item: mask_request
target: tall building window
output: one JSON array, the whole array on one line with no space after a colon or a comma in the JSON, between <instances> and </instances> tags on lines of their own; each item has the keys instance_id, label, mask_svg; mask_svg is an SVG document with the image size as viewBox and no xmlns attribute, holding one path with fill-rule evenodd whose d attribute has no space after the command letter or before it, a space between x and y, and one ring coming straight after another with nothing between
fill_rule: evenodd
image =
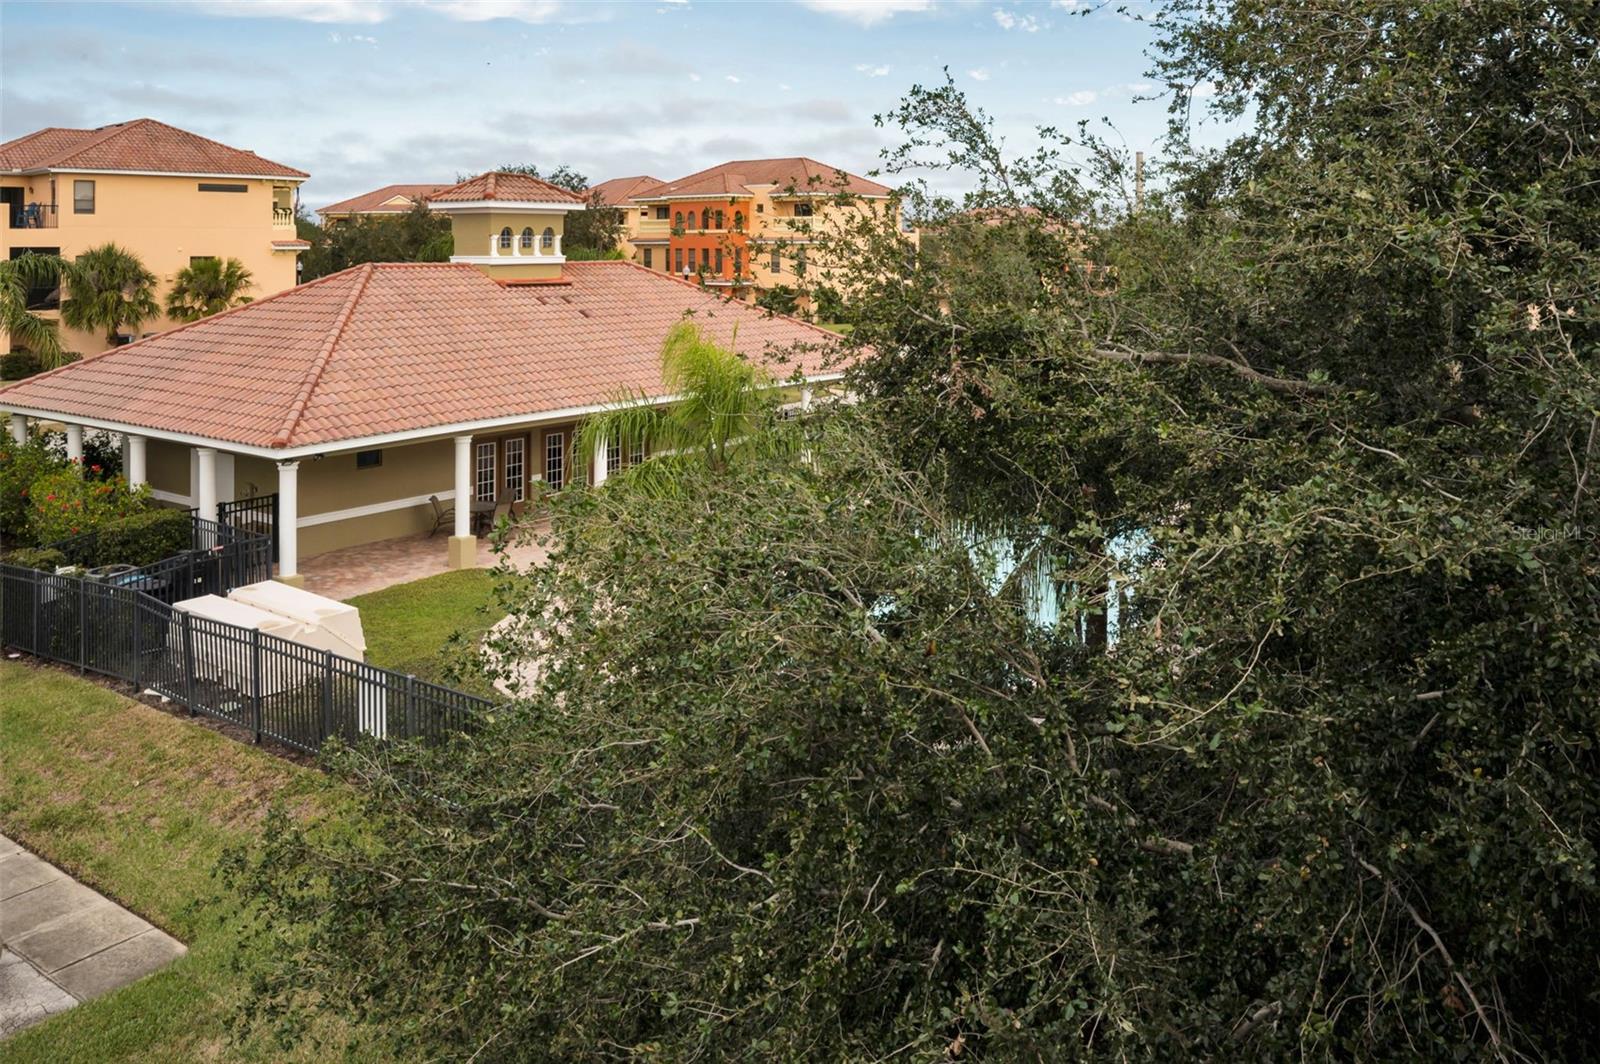
<instances>
[{"instance_id":1,"label":"tall building window","mask_svg":"<svg viewBox=\"0 0 1600 1064\"><path fill-rule=\"evenodd\" d=\"M95 214L95 180L74 180L74 212L81 214Z\"/></svg>"},{"instance_id":2,"label":"tall building window","mask_svg":"<svg viewBox=\"0 0 1600 1064\"><path fill-rule=\"evenodd\" d=\"M715 250L714 265L714 271L716 275L721 276L723 272L723 250L719 248Z\"/></svg>"},{"instance_id":3,"label":"tall building window","mask_svg":"<svg viewBox=\"0 0 1600 1064\"><path fill-rule=\"evenodd\" d=\"M669 220L669 207L663 205L655 207L655 220Z\"/></svg>"},{"instance_id":4,"label":"tall building window","mask_svg":"<svg viewBox=\"0 0 1600 1064\"><path fill-rule=\"evenodd\" d=\"M643 265L647 268L653 268L653 257L652 253L653 249L647 247L643 249Z\"/></svg>"},{"instance_id":5,"label":"tall building window","mask_svg":"<svg viewBox=\"0 0 1600 1064\"><path fill-rule=\"evenodd\" d=\"M502 249L510 249L512 245L513 234L510 227L504 227L499 236L499 247Z\"/></svg>"},{"instance_id":6,"label":"tall building window","mask_svg":"<svg viewBox=\"0 0 1600 1064\"><path fill-rule=\"evenodd\" d=\"M744 217L742 211L734 211L734 227L735 231L743 232L744 227Z\"/></svg>"},{"instance_id":7,"label":"tall building window","mask_svg":"<svg viewBox=\"0 0 1600 1064\"><path fill-rule=\"evenodd\" d=\"M629 463L631 467L640 464L644 461L646 452L643 438L634 441L629 457Z\"/></svg>"},{"instance_id":8,"label":"tall building window","mask_svg":"<svg viewBox=\"0 0 1600 1064\"><path fill-rule=\"evenodd\" d=\"M674 214L674 228L683 228L684 222L684 218L681 211Z\"/></svg>"},{"instance_id":9,"label":"tall building window","mask_svg":"<svg viewBox=\"0 0 1600 1064\"><path fill-rule=\"evenodd\" d=\"M564 434L559 432L545 434L545 480L552 490L561 490L564 482Z\"/></svg>"},{"instance_id":10,"label":"tall building window","mask_svg":"<svg viewBox=\"0 0 1600 1064\"><path fill-rule=\"evenodd\" d=\"M742 249L735 248L733 252L733 270L735 278L741 276L743 272L742 255Z\"/></svg>"},{"instance_id":11,"label":"tall building window","mask_svg":"<svg viewBox=\"0 0 1600 1064\"><path fill-rule=\"evenodd\" d=\"M497 445L493 440L475 444L474 494L477 501L493 501L495 493Z\"/></svg>"},{"instance_id":12,"label":"tall building window","mask_svg":"<svg viewBox=\"0 0 1600 1064\"><path fill-rule=\"evenodd\" d=\"M531 227L525 227L520 236L520 249L532 250L534 241L534 235Z\"/></svg>"},{"instance_id":13,"label":"tall building window","mask_svg":"<svg viewBox=\"0 0 1600 1064\"><path fill-rule=\"evenodd\" d=\"M688 214L687 219L687 228L691 230L698 228L697 223L697 216L695 211L691 210Z\"/></svg>"},{"instance_id":14,"label":"tall building window","mask_svg":"<svg viewBox=\"0 0 1600 1064\"><path fill-rule=\"evenodd\" d=\"M515 501L520 502L525 499L525 457L526 441L524 437L518 436L505 440L505 487Z\"/></svg>"},{"instance_id":15,"label":"tall building window","mask_svg":"<svg viewBox=\"0 0 1600 1064\"><path fill-rule=\"evenodd\" d=\"M622 448L618 443L608 442L606 454L606 468L608 476L620 471L622 464Z\"/></svg>"},{"instance_id":16,"label":"tall building window","mask_svg":"<svg viewBox=\"0 0 1600 1064\"><path fill-rule=\"evenodd\" d=\"M700 248L700 267L702 271L710 269L710 248Z\"/></svg>"},{"instance_id":17,"label":"tall building window","mask_svg":"<svg viewBox=\"0 0 1600 1064\"><path fill-rule=\"evenodd\" d=\"M684 273L684 250L680 247L675 250L675 264L674 268L676 273Z\"/></svg>"},{"instance_id":18,"label":"tall building window","mask_svg":"<svg viewBox=\"0 0 1600 1064\"><path fill-rule=\"evenodd\" d=\"M724 212L720 209L715 212L716 224L715 228L720 229L724 228Z\"/></svg>"},{"instance_id":19,"label":"tall building window","mask_svg":"<svg viewBox=\"0 0 1600 1064\"><path fill-rule=\"evenodd\" d=\"M774 273L782 273L782 266L781 253L779 249L774 248L771 254L770 270Z\"/></svg>"}]
</instances>

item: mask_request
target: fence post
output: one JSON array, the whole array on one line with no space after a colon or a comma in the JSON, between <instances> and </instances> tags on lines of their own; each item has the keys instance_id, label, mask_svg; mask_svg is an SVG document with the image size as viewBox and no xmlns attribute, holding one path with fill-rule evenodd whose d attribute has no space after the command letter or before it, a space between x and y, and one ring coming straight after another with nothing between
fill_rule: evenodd
<instances>
[{"instance_id":1,"label":"fence post","mask_svg":"<svg viewBox=\"0 0 1600 1064\"><path fill-rule=\"evenodd\" d=\"M87 581L79 576L77 580L78 586L78 614L79 642L78 663L81 675L85 672L87 636L86 609L86 589Z\"/></svg>"},{"instance_id":2,"label":"fence post","mask_svg":"<svg viewBox=\"0 0 1600 1064\"><path fill-rule=\"evenodd\" d=\"M131 678L136 694L142 689L142 611L137 592L131 592L128 597L133 632L132 637L133 656Z\"/></svg>"},{"instance_id":3,"label":"fence post","mask_svg":"<svg viewBox=\"0 0 1600 1064\"><path fill-rule=\"evenodd\" d=\"M404 738L409 739L414 738L416 733L415 722L415 676L408 673L405 679L405 705L404 710L405 732Z\"/></svg>"},{"instance_id":4,"label":"fence post","mask_svg":"<svg viewBox=\"0 0 1600 1064\"><path fill-rule=\"evenodd\" d=\"M318 744L319 748L333 732L333 678L334 668L333 663L334 655L331 650L325 650L324 655L321 694L322 726Z\"/></svg>"},{"instance_id":5,"label":"fence post","mask_svg":"<svg viewBox=\"0 0 1600 1064\"><path fill-rule=\"evenodd\" d=\"M40 655L40 648L39 632L41 603L43 591L43 574L36 570L30 570L30 584L32 592L31 610L32 618L32 644L30 648L34 654Z\"/></svg>"},{"instance_id":6,"label":"fence post","mask_svg":"<svg viewBox=\"0 0 1600 1064\"><path fill-rule=\"evenodd\" d=\"M251 629L252 679L253 727L253 742L260 744L262 731L262 685L261 634L260 629Z\"/></svg>"},{"instance_id":7,"label":"fence post","mask_svg":"<svg viewBox=\"0 0 1600 1064\"><path fill-rule=\"evenodd\" d=\"M185 701L191 717L196 714L195 704L196 700L195 689L196 683L192 625L193 617L188 611L179 611L182 618L182 639Z\"/></svg>"}]
</instances>

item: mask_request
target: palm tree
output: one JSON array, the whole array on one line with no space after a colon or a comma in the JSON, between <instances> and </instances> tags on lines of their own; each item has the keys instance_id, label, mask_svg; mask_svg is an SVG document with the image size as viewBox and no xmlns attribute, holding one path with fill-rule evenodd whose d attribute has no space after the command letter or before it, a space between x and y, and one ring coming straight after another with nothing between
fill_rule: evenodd
<instances>
[{"instance_id":1,"label":"palm tree","mask_svg":"<svg viewBox=\"0 0 1600 1064\"><path fill-rule=\"evenodd\" d=\"M244 291L253 285L252 275L239 260L232 258L224 260L209 257L195 260L176 275L173 286L166 298L167 314L175 319L193 321L251 301Z\"/></svg>"},{"instance_id":2,"label":"palm tree","mask_svg":"<svg viewBox=\"0 0 1600 1064\"><path fill-rule=\"evenodd\" d=\"M691 322L684 320L670 330L661 349L662 379L669 393L681 397L666 407L654 405L643 392L619 392L610 408L585 420L574 441L581 468L590 468L602 441L625 454L644 452L652 456L650 461L627 469L627 475L641 490L664 497L678 493L683 478L675 475L690 463L721 470L744 457L772 449L793 450L788 435L768 431L780 401L772 375L709 339Z\"/></svg>"},{"instance_id":3,"label":"palm tree","mask_svg":"<svg viewBox=\"0 0 1600 1064\"><path fill-rule=\"evenodd\" d=\"M134 254L114 244L108 243L84 252L63 266L69 296L61 304L61 320L71 328L87 331L104 330L108 346L114 346L120 331L126 326L136 330L140 322L161 315L154 293L157 279Z\"/></svg>"},{"instance_id":4,"label":"palm tree","mask_svg":"<svg viewBox=\"0 0 1600 1064\"><path fill-rule=\"evenodd\" d=\"M29 254L7 261L0 261L0 329L7 333L12 346L25 348L38 356L42 365L48 368L58 364L62 358L59 337L56 328L27 309L30 292L59 284L64 263L55 255Z\"/></svg>"}]
</instances>

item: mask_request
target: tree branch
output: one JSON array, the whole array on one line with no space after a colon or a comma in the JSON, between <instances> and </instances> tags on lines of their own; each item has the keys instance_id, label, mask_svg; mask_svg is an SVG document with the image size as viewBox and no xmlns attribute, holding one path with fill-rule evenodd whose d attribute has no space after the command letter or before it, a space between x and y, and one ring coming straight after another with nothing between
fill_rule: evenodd
<instances>
[{"instance_id":1,"label":"tree branch","mask_svg":"<svg viewBox=\"0 0 1600 1064\"><path fill-rule=\"evenodd\" d=\"M1336 385L1289 378L1277 377L1262 373L1244 363L1218 355L1196 352L1167 352L1136 350L1118 345L1114 347L1099 347L1090 349L1089 354L1100 359L1140 365L1150 364L1193 365L1227 369L1240 378L1275 392L1296 395L1327 396L1339 393L1342 389Z\"/></svg>"}]
</instances>

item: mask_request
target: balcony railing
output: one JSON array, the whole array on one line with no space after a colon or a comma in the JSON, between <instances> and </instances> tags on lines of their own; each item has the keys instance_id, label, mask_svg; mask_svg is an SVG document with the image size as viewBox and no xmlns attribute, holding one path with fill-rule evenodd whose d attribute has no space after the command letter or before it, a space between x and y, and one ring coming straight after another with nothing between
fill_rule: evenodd
<instances>
[{"instance_id":1,"label":"balcony railing","mask_svg":"<svg viewBox=\"0 0 1600 1064\"><path fill-rule=\"evenodd\" d=\"M293 208L274 205L273 210L273 221L274 227L283 228L293 228L295 224L295 214Z\"/></svg>"},{"instance_id":2,"label":"balcony railing","mask_svg":"<svg viewBox=\"0 0 1600 1064\"><path fill-rule=\"evenodd\" d=\"M57 204L30 203L28 204L11 204L8 214L9 227L13 229L52 229L58 227L58 217Z\"/></svg>"}]
</instances>

